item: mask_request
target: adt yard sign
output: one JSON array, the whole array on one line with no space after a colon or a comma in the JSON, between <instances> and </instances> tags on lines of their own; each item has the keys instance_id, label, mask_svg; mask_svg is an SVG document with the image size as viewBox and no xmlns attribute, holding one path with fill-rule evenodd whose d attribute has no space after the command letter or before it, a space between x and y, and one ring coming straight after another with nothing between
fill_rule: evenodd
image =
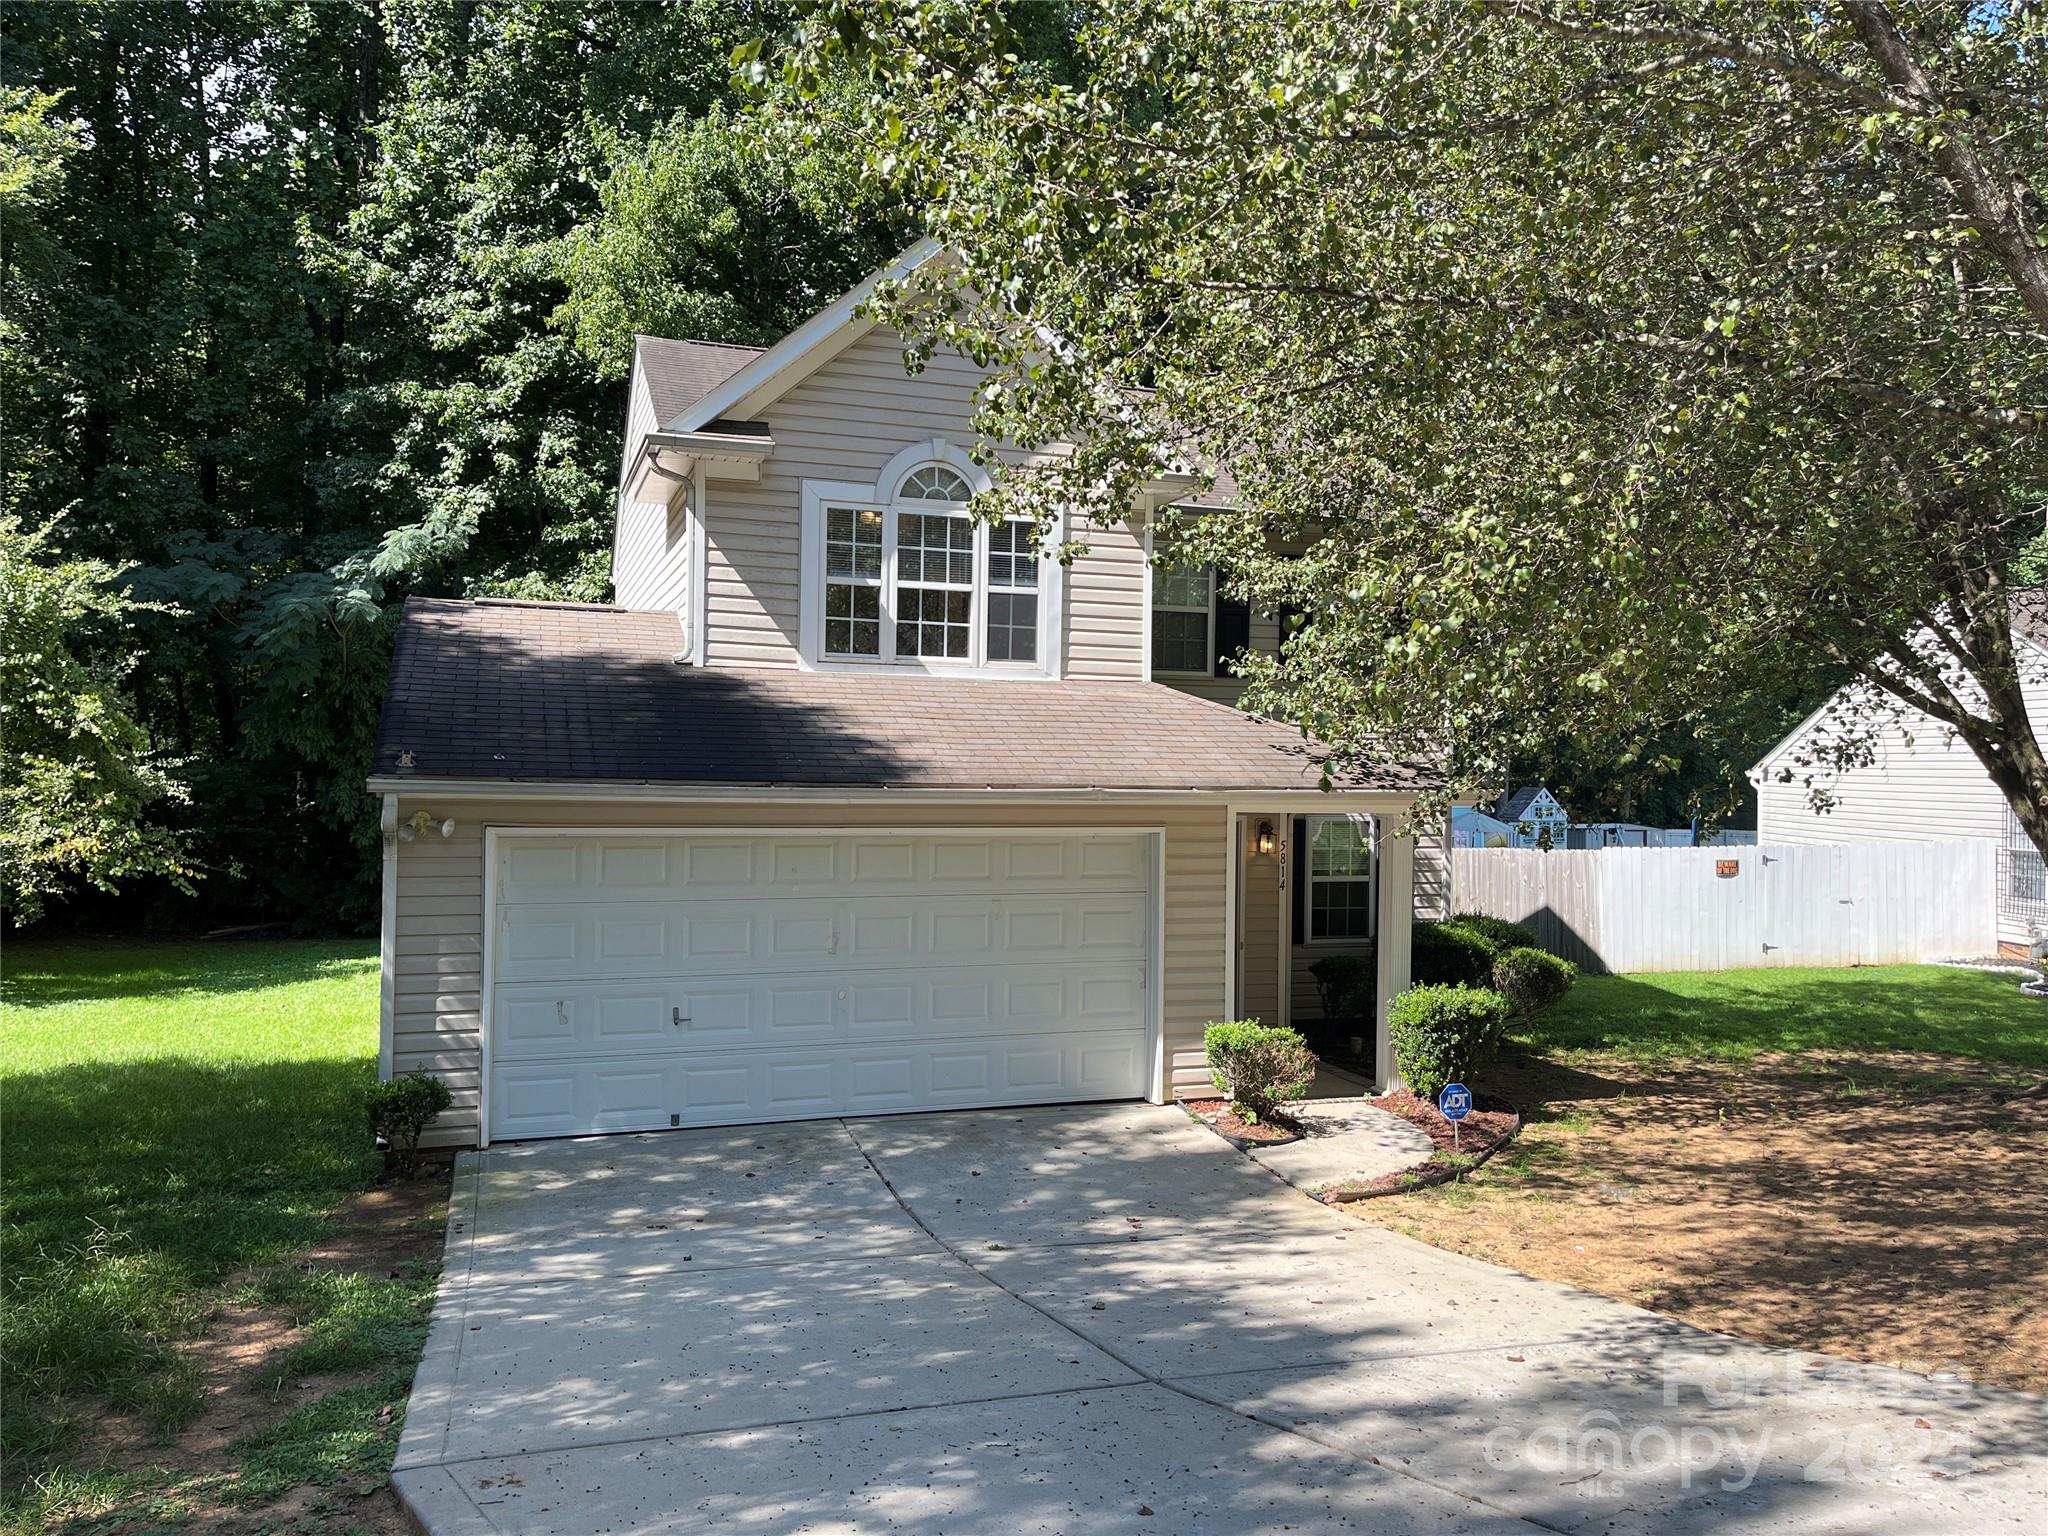
<instances>
[{"instance_id":1,"label":"adt yard sign","mask_svg":"<svg viewBox=\"0 0 2048 1536\"><path fill-rule=\"evenodd\" d=\"M1446 1085L1440 1092L1438 1102L1440 1110L1446 1119L1453 1122L1460 1121L1469 1115L1473 1106L1471 1092L1464 1084L1455 1082Z\"/></svg>"}]
</instances>

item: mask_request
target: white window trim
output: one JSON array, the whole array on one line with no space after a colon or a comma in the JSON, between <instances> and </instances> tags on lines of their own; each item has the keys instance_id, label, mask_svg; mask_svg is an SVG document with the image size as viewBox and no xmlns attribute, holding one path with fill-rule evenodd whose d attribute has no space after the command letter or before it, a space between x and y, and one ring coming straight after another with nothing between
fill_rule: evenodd
<instances>
[{"instance_id":1,"label":"white window trim","mask_svg":"<svg viewBox=\"0 0 2048 1536\"><path fill-rule=\"evenodd\" d=\"M1155 590L1157 576L1163 568L1148 562L1147 575L1146 635L1147 652L1154 662L1151 670L1155 676L1182 678L1214 678L1215 672L1218 572L1213 564L1206 564L1201 568L1207 573L1208 583L1206 610L1199 610L1191 605L1167 605L1158 603ZM1195 670L1180 670L1157 666L1153 637L1153 616L1161 612L1191 612L1204 611L1206 620L1204 654L1209 660L1203 668Z\"/></svg>"},{"instance_id":2,"label":"white window trim","mask_svg":"<svg viewBox=\"0 0 2048 1536\"><path fill-rule=\"evenodd\" d=\"M1303 944L1310 947L1337 948L1377 941L1379 928L1380 849L1376 821L1371 815L1314 815L1305 818L1304 843L1305 888L1301 894L1303 905ZM1366 936L1317 936L1314 931L1314 894L1317 883L1361 883L1368 885L1370 929ZM1317 875L1314 868L1314 843L1320 826L1333 822L1349 822L1362 828L1368 853L1368 869L1365 875Z\"/></svg>"},{"instance_id":3,"label":"white window trim","mask_svg":"<svg viewBox=\"0 0 2048 1536\"><path fill-rule=\"evenodd\" d=\"M896 499L896 490L913 470L937 463L959 472L977 495L990 489L990 476L962 449L941 437L906 445L885 464L873 484L804 479L801 486L799 664L803 670L880 670L993 680L1055 681L1063 675L1063 567L1044 549L1039 558L1037 662L1032 663L986 662L989 523L974 520L974 593L970 657L966 659L893 657L897 547L896 512L938 511L945 503ZM826 509L873 510L883 514L882 655L872 658L827 655L823 644L826 573Z\"/></svg>"}]
</instances>

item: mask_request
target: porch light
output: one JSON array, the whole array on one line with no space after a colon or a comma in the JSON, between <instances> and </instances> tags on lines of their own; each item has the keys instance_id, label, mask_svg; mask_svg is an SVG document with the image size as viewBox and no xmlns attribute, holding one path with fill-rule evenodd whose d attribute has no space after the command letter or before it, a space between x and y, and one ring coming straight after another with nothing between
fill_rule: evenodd
<instances>
[{"instance_id":1,"label":"porch light","mask_svg":"<svg viewBox=\"0 0 2048 1536\"><path fill-rule=\"evenodd\" d=\"M1255 844L1256 852L1263 856L1271 856L1276 850L1276 835L1273 822L1269 820L1262 820L1257 827Z\"/></svg>"}]
</instances>

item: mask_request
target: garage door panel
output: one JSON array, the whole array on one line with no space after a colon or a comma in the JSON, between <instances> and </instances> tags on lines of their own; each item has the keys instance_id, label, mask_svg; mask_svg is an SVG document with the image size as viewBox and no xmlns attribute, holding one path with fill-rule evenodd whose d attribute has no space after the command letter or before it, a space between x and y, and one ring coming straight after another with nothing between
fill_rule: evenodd
<instances>
[{"instance_id":1,"label":"garage door panel","mask_svg":"<svg viewBox=\"0 0 2048 1536\"><path fill-rule=\"evenodd\" d=\"M628 836L507 840L501 849L497 898L501 905L570 900L665 902L692 896L734 900L861 891L872 895L945 893L1142 890L1150 881L1142 844L1132 839L1024 833L962 836L885 834L751 838L689 834L668 838Z\"/></svg>"},{"instance_id":2,"label":"garage door panel","mask_svg":"<svg viewBox=\"0 0 2048 1536\"><path fill-rule=\"evenodd\" d=\"M1024 1103L1140 1096L1141 1046L1109 1044L1079 1032L1022 1042L994 1038L917 1051L852 1047L795 1050L772 1059L746 1052L686 1059L656 1057L612 1062L594 1070L518 1063L493 1069L493 1134L507 1138L666 1128L669 1124L712 1125L927 1108L975 1108Z\"/></svg>"},{"instance_id":3,"label":"garage door panel","mask_svg":"<svg viewBox=\"0 0 2048 1536\"><path fill-rule=\"evenodd\" d=\"M505 842L500 852L491 1016L491 1134L505 1138L1142 1095L1145 1090L1149 864L1141 837L893 835L634 838L596 835Z\"/></svg>"},{"instance_id":4,"label":"garage door panel","mask_svg":"<svg viewBox=\"0 0 2048 1536\"><path fill-rule=\"evenodd\" d=\"M1140 953L1147 928L1146 897L1137 893L1064 900L1049 896L969 899L926 895L857 902L833 898L799 898L753 909L709 901L682 901L663 905L564 902L504 909L499 913L497 975L508 982L593 974L649 977L746 973L765 968L838 972L857 968L995 961L1020 954L1042 961Z\"/></svg>"},{"instance_id":5,"label":"garage door panel","mask_svg":"<svg viewBox=\"0 0 2048 1536\"><path fill-rule=\"evenodd\" d=\"M832 977L763 975L690 981L505 986L497 995L494 1053L506 1062L635 1055L654 1049L686 1054L810 1044L904 1042L927 1044L947 1038L1056 1031L1080 1027L1143 1038L1144 972L1133 963L1048 968L1026 963L995 967L903 970Z\"/></svg>"}]
</instances>

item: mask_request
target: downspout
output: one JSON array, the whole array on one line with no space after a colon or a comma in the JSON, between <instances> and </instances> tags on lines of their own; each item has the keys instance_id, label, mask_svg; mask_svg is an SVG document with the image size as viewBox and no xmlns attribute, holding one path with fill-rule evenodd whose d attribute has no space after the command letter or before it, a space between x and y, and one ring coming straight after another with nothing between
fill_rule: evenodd
<instances>
[{"instance_id":1,"label":"downspout","mask_svg":"<svg viewBox=\"0 0 2048 1536\"><path fill-rule=\"evenodd\" d=\"M380 833L382 848L380 936L380 1012L378 1081L389 1081L393 1075L395 1047L396 944L398 881L398 795L388 793L381 798Z\"/></svg>"}]
</instances>

